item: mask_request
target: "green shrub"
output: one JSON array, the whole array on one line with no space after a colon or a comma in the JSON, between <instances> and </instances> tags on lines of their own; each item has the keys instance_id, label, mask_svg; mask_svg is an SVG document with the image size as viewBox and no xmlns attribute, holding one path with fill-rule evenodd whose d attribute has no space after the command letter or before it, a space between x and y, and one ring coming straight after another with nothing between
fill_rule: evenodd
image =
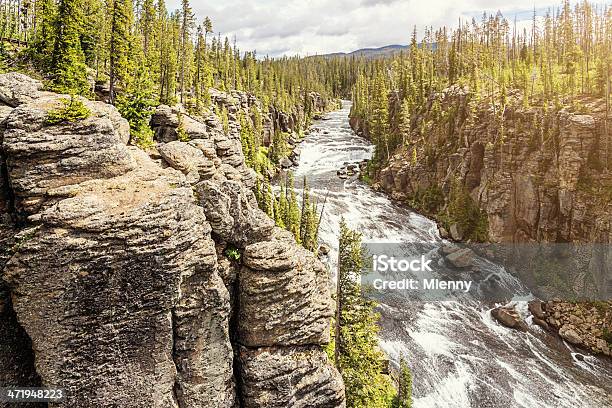
<instances>
[{"instance_id":1,"label":"green shrub","mask_svg":"<svg viewBox=\"0 0 612 408\"><path fill-rule=\"evenodd\" d=\"M80 100L73 95L69 98L61 98L62 106L48 112L45 124L50 125L54 125L67 122L72 123L85 119L91 116L91 111L85 106L81 100Z\"/></svg>"},{"instance_id":2,"label":"green shrub","mask_svg":"<svg viewBox=\"0 0 612 408\"><path fill-rule=\"evenodd\" d=\"M139 72L139 74L134 85L124 93L117 96L116 106L121 115L129 121L131 138L130 143L145 149L153 146L153 132L149 125L149 122L156 103L152 90L152 85L149 84L148 79L145 75Z\"/></svg>"},{"instance_id":3,"label":"green shrub","mask_svg":"<svg viewBox=\"0 0 612 408\"><path fill-rule=\"evenodd\" d=\"M227 258L232 261L238 262L241 258L241 254L237 248L230 246L228 247L227 247L224 253Z\"/></svg>"},{"instance_id":4,"label":"green shrub","mask_svg":"<svg viewBox=\"0 0 612 408\"><path fill-rule=\"evenodd\" d=\"M139 128L131 129L131 143L143 149L151 148L154 144L154 138L153 140L154 132L148 125L144 125Z\"/></svg>"},{"instance_id":5,"label":"green shrub","mask_svg":"<svg viewBox=\"0 0 612 408\"><path fill-rule=\"evenodd\" d=\"M459 181L454 181L450 193L449 203L445 219L448 228L449 226L456 223L464 233L464 238L478 242L485 242L488 238L488 219L486 213L480 209L476 202L472 199L467 190Z\"/></svg>"},{"instance_id":6,"label":"green shrub","mask_svg":"<svg viewBox=\"0 0 612 408\"><path fill-rule=\"evenodd\" d=\"M416 210L423 212L427 215L436 215L445 203L444 195L440 187L436 185L431 185L424 189L418 190L408 202L409 205Z\"/></svg>"},{"instance_id":7,"label":"green shrub","mask_svg":"<svg viewBox=\"0 0 612 408\"><path fill-rule=\"evenodd\" d=\"M177 129L176 127L177 136L178 140L184 142L188 142L190 139L184 127L183 117L181 113L179 111L178 117L178 121L179 123Z\"/></svg>"}]
</instances>

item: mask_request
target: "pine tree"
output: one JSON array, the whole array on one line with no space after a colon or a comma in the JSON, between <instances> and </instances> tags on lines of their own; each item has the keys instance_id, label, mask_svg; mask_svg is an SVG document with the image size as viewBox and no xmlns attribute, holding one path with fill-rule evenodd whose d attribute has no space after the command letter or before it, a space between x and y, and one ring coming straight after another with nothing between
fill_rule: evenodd
<instances>
[{"instance_id":1,"label":"pine tree","mask_svg":"<svg viewBox=\"0 0 612 408\"><path fill-rule=\"evenodd\" d=\"M412 375L405 358L402 356L400 359L400 368L398 382L398 393L393 405L394 408L411 408L412 404Z\"/></svg>"},{"instance_id":2,"label":"pine tree","mask_svg":"<svg viewBox=\"0 0 612 408\"><path fill-rule=\"evenodd\" d=\"M297 196L294 187L294 178L292 173L289 173L287 177L286 184L286 189L289 193L288 202L288 209L287 216L285 222L286 227L294 236L297 242L301 244L300 231L300 211Z\"/></svg>"},{"instance_id":3,"label":"pine tree","mask_svg":"<svg viewBox=\"0 0 612 408\"><path fill-rule=\"evenodd\" d=\"M181 67L180 72L180 97L181 103L185 104L186 86L189 81L191 66L191 43L190 38L194 24L194 15L188 0L182 0L182 6L181 15L182 19L181 26L181 42L180 63Z\"/></svg>"},{"instance_id":4,"label":"pine tree","mask_svg":"<svg viewBox=\"0 0 612 408\"><path fill-rule=\"evenodd\" d=\"M363 297L359 283L364 262L360 234L349 229L343 219L340 225L336 303L337 307L334 334L334 362L344 378L348 408L386 408L392 405L394 391L390 379L383 374L383 357L377 346L378 344L377 334L379 330L377 323L379 315L374 312L375 303Z\"/></svg>"},{"instance_id":5,"label":"pine tree","mask_svg":"<svg viewBox=\"0 0 612 408\"><path fill-rule=\"evenodd\" d=\"M110 83L109 102L114 103L116 98L117 88L120 85L125 88L128 84L128 77L130 72L132 59L130 59L131 43L132 43L131 30L133 19L132 0L112 0L110 12L111 13L110 42L110 65L109 69Z\"/></svg>"},{"instance_id":6,"label":"pine tree","mask_svg":"<svg viewBox=\"0 0 612 408\"><path fill-rule=\"evenodd\" d=\"M35 23L37 28L33 42L31 46L30 53L35 61L46 70L48 70L52 61L48 56L52 56L54 50L56 33L56 23L58 8L55 0L37 0L35 4Z\"/></svg>"},{"instance_id":7,"label":"pine tree","mask_svg":"<svg viewBox=\"0 0 612 408\"><path fill-rule=\"evenodd\" d=\"M87 69L84 56L80 42L81 28L83 23L82 8L82 0L60 0L58 4L58 9L54 32L56 37L55 38L52 56L53 89L63 93L80 94L84 94L89 92L90 86L87 79Z\"/></svg>"}]
</instances>

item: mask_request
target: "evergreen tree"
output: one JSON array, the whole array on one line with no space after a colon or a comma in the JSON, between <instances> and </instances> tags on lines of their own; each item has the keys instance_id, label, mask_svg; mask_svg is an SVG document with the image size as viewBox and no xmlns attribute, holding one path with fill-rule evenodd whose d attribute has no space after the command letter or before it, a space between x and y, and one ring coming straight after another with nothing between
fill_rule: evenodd
<instances>
[{"instance_id":1,"label":"evergreen tree","mask_svg":"<svg viewBox=\"0 0 612 408\"><path fill-rule=\"evenodd\" d=\"M402 356L400 359L400 366L398 382L398 392L393 405L394 408L411 408L412 404L412 375L405 358Z\"/></svg>"},{"instance_id":2,"label":"evergreen tree","mask_svg":"<svg viewBox=\"0 0 612 408\"><path fill-rule=\"evenodd\" d=\"M80 38L83 23L82 8L82 0L59 0L56 20L54 32L56 36L52 56L53 88L61 93L82 94L87 93L90 88L87 78L87 69L83 52L81 47ZM45 37L41 37L43 41L42 46L44 46ZM48 8L49 12L52 8Z\"/></svg>"},{"instance_id":3,"label":"evergreen tree","mask_svg":"<svg viewBox=\"0 0 612 408\"><path fill-rule=\"evenodd\" d=\"M109 102L114 104L118 86L127 87L128 83L128 77L131 69L132 61L130 58L130 54L132 42L131 31L133 20L132 0L112 0L110 11L111 20L110 33L110 65L109 72L110 81Z\"/></svg>"},{"instance_id":4,"label":"evergreen tree","mask_svg":"<svg viewBox=\"0 0 612 408\"><path fill-rule=\"evenodd\" d=\"M30 54L36 62L46 70L50 68L51 61L49 57L53 55L56 35L56 22L58 9L57 4L54 0L37 0L35 4L35 20L37 27L30 51Z\"/></svg>"},{"instance_id":5,"label":"evergreen tree","mask_svg":"<svg viewBox=\"0 0 612 408\"><path fill-rule=\"evenodd\" d=\"M393 387L389 378L383 374L383 356L378 349L377 333L379 329L376 324L380 316L374 312L375 303L362 296L360 283L364 259L361 244L361 235L347 227L343 219L340 225L336 302L337 306L334 335L334 362L344 378L348 408L386 408L391 406L394 395Z\"/></svg>"},{"instance_id":6,"label":"evergreen tree","mask_svg":"<svg viewBox=\"0 0 612 408\"><path fill-rule=\"evenodd\" d=\"M286 185L286 189L289 193L288 202L288 208L287 215L285 221L286 229L292 233L298 243L301 243L300 234L300 211L296 193L294 189L294 178L292 172L287 176Z\"/></svg>"},{"instance_id":7,"label":"evergreen tree","mask_svg":"<svg viewBox=\"0 0 612 408\"><path fill-rule=\"evenodd\" d=\"M191 40L190 40L194 24L194 15L188 0L182 0L182 6L181 15L182 19L181 26L181 41L180 64L181 65L180 72L180 90L181 98L180 96L181 103L185 104L186 86L189 81L192 63L191 56Z\"/></svg>"}]
</instances>

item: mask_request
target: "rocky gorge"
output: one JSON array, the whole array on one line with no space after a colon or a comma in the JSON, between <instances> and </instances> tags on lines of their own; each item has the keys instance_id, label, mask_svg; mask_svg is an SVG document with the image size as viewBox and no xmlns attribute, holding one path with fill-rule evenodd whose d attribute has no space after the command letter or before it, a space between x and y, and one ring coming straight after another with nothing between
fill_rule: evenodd
<instances>
[{"instance_id":1,"label":"rocky gorge","mask_svg":"<svg viewBox=\"0 0 612 408\"><path fill-rule=\"evenodd\" d=\"M550 106L539 100L528 106L520 92L509 92L506 102L488 100L464 87L452 86L432 96L413 116L403 144L373 174L373 186L394 198L437 220L442 237L464 242L485 241L483 253L511 267L536 295L546 300L541 313L531 315L535 323L558 334L569 342L594 352L609 355L612 316L607 312L612 291L612 277L610 244L612 236L612 195L611 158L612 134L603 99L585 96L563 106ZM526 330L524 319L512 308L497 307L492 315L505 326ZM353 115L350 125L357 133L368 137L369 130L363 118ZM400 114L396 95L390 94L391 116ZM580 299L603 300L595 303L575 303ZM457 208L468 209L462 215L452 214ZM537 257L546 252L545 261ZM482 234L474 233L480 227Z\"/></svg>"},{"instance_id":2,"label":"rocky gorge","mask_svg":"<svg viewBox=\"0 0 612 408\"><path fill-rule=\"evenodd\" d=\"M612 165L610 119L605 117L604 100L586 97L572 105L561 108L542 106L524 107L520 93L511 94L504 105L481 100L466 88L454 86L431 96L422 112L414 117L414 128L424 127L407 135L404 148L398 150L375 176L379 187L400 200L407 200L440 185L442 195L448 196L452 180L458 180L485 213L488 223L488 237L490 242L610 242L610 187L612 183L608 170ZM358 133L368 133L360 118L354 117L350 123ZM412 149L416 149L416 160L411 160Z\"/></svg>"},{"instance_id":3,"label":"rocky gorge","mask_svg":"<svg viewBox=\"0 0 612 408\"><path fill-rule=\"evenodd\" d=\"M323 346L329 342L333 309L328 272L315 256L297 245L290 234L276 226L258 207L251 190L256 174L245 165L236 116L229 114L229 133L215 113L197 119L170 107L159 107L152 121L158 144L148 153L129 144L129 125L111 105L79 98L91 114L80 121L49 124L48 115L68 97L44 91L41 82L17 73L0 74L0 211L0 334L0 383L24 386L51 385L65 388L69 397L56 407L345 407L343 378L329 362ZM227 104L244 107L258 102L240 95ZM270 118L291 130L291 119L272 112ZM179 125L188 138L179 141Z\"/></svg>"}]
</instances>

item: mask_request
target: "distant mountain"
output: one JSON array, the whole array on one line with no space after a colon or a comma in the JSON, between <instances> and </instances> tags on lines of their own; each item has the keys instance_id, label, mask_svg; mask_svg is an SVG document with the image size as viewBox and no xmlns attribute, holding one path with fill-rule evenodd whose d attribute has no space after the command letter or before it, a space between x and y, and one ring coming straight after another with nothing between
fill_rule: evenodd
<instances>
[{"instance_id":1,"label":"distant mountain","mask_svg":"<svg viewBox=\"0 0 612 408\"><path fill-rule=\"evenodd\" d=\"M395 44L393 45L389 45L377 48L366 48L360 49L347 53L342 53L342 52L320 55L328 58L348 56L353 56L370 58L374 58L385 57L390 55L399 53L403 50L407 50L409 46L405 45L399 45Z\"/></svg>"}]
</instances>

